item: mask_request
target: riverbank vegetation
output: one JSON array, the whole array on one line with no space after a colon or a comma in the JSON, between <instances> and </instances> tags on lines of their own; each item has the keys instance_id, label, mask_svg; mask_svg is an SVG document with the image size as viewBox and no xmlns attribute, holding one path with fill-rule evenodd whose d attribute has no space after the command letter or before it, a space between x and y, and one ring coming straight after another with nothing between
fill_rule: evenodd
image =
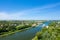
<instances>
[{"instance_id":1,"label":"riverbank vegetation","mask_svg":"<svg viewBox=\"0 0 60 40\"><path fill-rule=\"evenodd\" d=\"M16 32L21 31L25 29L29 29L30 27L34 27L39 24L43 22L44 21L32 21L28 20L30 21L0 21L0 36L4 36L15 33Z\"/></svg>"},{"instance_id":2,"label":"riverbank vegetation","mask_svg":"<svg viewBox=\"0 0 60 40\"><path fill-rule=\"evenodd\" d=\"M60 40L60 21L52 21L48 26L47 28L47 26L42 29L42 30L38 32L34 38L31 40Z\"/></svg>"}]
</instances>

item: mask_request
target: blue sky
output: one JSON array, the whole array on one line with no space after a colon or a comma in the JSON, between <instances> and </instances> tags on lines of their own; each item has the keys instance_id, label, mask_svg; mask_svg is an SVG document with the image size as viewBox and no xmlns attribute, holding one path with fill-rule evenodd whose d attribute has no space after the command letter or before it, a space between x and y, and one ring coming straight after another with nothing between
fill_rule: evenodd
<instances>
[{"instance_id":1,"label":"blue sky","mask_svg":"<svg viewBox=\"0 0 60 40\"><path fill-rule=\"evenodd\" d=\"M60 0L0 0L0 20L60 20Z\"/></svg>"}]
</instances>

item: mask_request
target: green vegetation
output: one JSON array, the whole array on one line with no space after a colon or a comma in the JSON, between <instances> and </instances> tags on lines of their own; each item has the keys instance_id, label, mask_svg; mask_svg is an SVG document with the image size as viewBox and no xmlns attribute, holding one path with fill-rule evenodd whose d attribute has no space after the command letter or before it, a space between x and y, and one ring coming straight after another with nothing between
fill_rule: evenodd
<instances>
[{"instance_id":1,"label":"green vegetation","mask_svg":"<svg viewBox=\"0 0 60 40\"><path fill-rule=\"evenodd\" d=\"M48 25L48 29L47 27L44 27L41 31L36 34L36 36L31 40L60 40L60 21L53 21Z\"/></svg>"},{"instance_id":2,"label":"green vegetation","mask_svg":"<svg viewBox=\"0 0 60 40\"><path fill-rule=\"evenodd\" d=\"M26 29L30 29L28 28L33 27L37 25L39 25L37 24L43 22L41 21L42 22L38 21L26 21L22 20L24 21L20 21L16 20L18 21L0 21L0 37L3 36L9 35L10 34L14 34L16 32L22 31Z\"/></svg>"}]
</instances>

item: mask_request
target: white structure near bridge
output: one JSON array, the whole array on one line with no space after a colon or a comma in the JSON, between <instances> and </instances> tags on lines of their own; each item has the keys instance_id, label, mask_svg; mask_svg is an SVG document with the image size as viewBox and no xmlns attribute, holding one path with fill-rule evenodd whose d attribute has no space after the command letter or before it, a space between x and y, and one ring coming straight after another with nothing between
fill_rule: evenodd
<instances>
[{"instance_id":1,"label":"white structure near bridge","mask_svg":"<svg viewBox=\"0 0 60 40\"><path fill-rule=\"evenodd\" d=\"M46 26L47 29L49 26Z\"/></svg>"},{"instance_id":2,"label":"white structure near bridge","mask_svg":"<svg viewBox=\"0 0 60 40\"><path fill-rule=\"evenodd\" d=\"M47 27L44 23L42 27L44 27L48 28L49 26L47 24Z\"/></svg>"}]
</instances>

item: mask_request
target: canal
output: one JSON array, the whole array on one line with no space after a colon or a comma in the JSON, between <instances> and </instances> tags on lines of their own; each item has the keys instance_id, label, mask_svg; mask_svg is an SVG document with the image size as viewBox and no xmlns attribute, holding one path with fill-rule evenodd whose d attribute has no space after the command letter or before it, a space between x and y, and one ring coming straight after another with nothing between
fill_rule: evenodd
<instances>
[{"instance_id":1,"label":"canal","mask_svg":"<svg viewBox=\"0 0 60 40\"><path fill-rule=\"evenodd\" d=\"M45 22L44 23L39 25L39 26L32 28L29 29L21 32L18 32L14 34L3 37L0 37L0 40L32 40L32 39L38 31L40 31L43 27L43 25L46 26L51 22L49 21Z\"/></svg>"}]
</instances>

